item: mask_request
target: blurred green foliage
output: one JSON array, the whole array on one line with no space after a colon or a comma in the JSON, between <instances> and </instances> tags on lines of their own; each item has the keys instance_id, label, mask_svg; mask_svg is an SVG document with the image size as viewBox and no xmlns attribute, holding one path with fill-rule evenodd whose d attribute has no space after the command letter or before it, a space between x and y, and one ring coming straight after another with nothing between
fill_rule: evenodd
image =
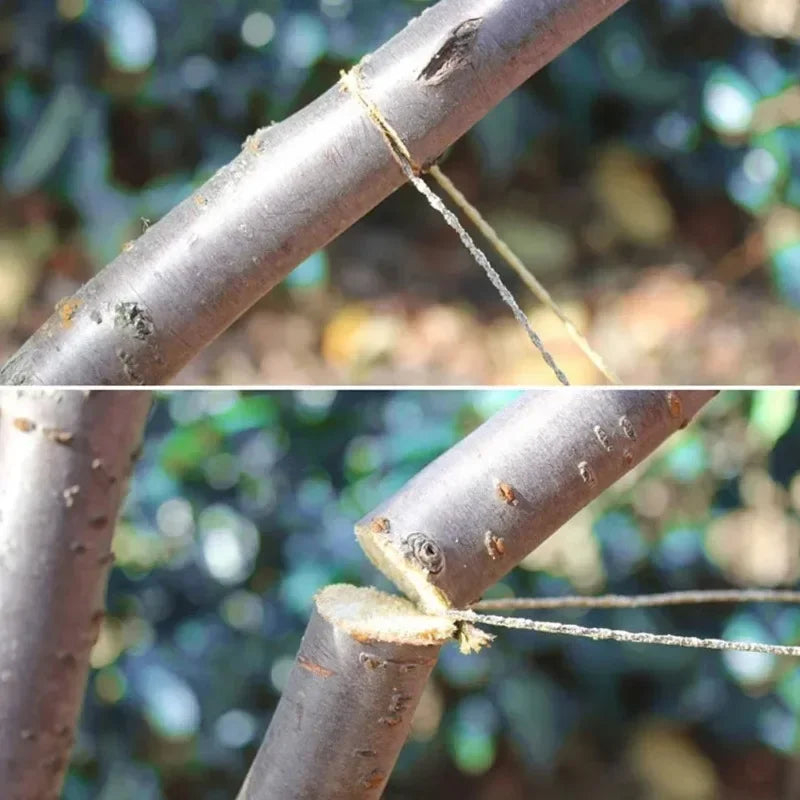
<instances>
[{"instance_id":1,"label":"blurred green foliage","mask_svg":"<svg viewBox=\"0 0 800 800\"><path fill-rule=\"evenodd\" d=\"M322 585L342 581L392 588L364 557L354 540L353 523L440 453L514 396L511 391L358 392L242 392L232 391L163 393L156 402L114 546L117 557L108 592L108 616L92 656L93 667L65 800L174 800L185 797L218 800L235 796L279 697L303 633L313 595ZM416 716L411 739L402 754L386 798L528 797L535 787L543 797L642 797L713 797L731 782L772 780L764 797L778 796L774 783L797 752L800 684L796 667L775 657L630 645L503 631L490 649L468 657L447 646ZM639 593L691 588L793 585L800 579L800 409L797 392L725 392L643 466L601 495L486 596L596 592ZM591 625L788 643L800 641L800 608L737 605L549 613L549 617ZM676 771L717 793L656 794ZM776 774L764 778L765 758Z\"/></svg>"}]
</instances>

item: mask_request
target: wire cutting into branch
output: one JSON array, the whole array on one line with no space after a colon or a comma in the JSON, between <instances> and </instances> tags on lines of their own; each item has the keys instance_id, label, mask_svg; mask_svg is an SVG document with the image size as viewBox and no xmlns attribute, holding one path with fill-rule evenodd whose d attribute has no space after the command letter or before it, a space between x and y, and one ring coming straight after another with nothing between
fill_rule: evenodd
<instances>
[{"instance_id":1,"label":"wire cutting into branch","mask_svg":"<svg viewBox=\"0 0 800 800\"><path fill-rule=\"evenodd\" d=\"M414 162L405 144L380 111L365 95L360 84L358 67L357 65L348 72L341 72L341 85L364 107L370 120L377 126L387 143L392 154L406 177L427 200L433 209L439 212L447 224L456 231L463 245L481 267L506 304L510 307L515 317L525 330L529 338L540 353L543 359L563 385L569 385L569 381L532 327L530 321L485 255L461 224L456 215L446 207L440 197L436 195L419 175L420 169Z\"/></svg>"}]
</instances>

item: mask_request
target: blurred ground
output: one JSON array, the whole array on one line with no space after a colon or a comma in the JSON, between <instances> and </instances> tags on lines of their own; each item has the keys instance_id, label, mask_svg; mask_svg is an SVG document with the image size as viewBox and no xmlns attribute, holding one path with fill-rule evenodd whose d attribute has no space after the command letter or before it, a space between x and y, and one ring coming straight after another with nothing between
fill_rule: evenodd
<instances>
[{"instance_id":1,"label":"blurred ground","mask_svg":"<svg viewBox=\"0 0 800 800\"><path fill-rule=\"evenodd\" d=\"M796 3L792 0L661 0L649 5L631 3L515 93L451 150L443 167L516 249L626 383L795 383L800 375L800 126ZM398 0L374 6L341 0L272 0L257 10L237 0L187 14L184 0L165 3L11 0L0 7L0 360L4 360L52 311L55 305L234 153L248 133L267 119L285 117L332 83L339 70L385 39L426 3ZM499 384L554 381L477 266L468 259L453 235L413 191L405 187L330 246L313 257L202 354L175 381L183 383L246 383ZM575 383L600 379L555 321L494 258L548 346Z\"/></svg>"}]
</instances>

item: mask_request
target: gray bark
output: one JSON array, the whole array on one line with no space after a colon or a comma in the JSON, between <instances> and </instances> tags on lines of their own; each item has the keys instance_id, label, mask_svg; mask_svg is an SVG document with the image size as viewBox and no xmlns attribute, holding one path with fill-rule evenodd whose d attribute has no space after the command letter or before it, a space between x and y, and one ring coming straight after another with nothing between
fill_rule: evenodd
<instances>
[{"instance_id":1,"label":"gray bark","mask_svg":"<svg viewBox=\"0 0 800 800\"><path fill-rule=\"evenodd\" d=\"M368 556L410 597L433 611L447 606L462 607L474 601L577 512L646 457L673 432L685 426L694 414L716 393L711 391L560 390L528 393L497 414L417 474L406 485L357 524L356 533Z\"/></svg>"},{"instance_id":2,"label":"gray bark","mask_svg":"<svg viewBox=\"0 0 800 800\"><path fill-rule=\"evenodd\" d=\"M0 788L0 795L11 800L57 800L67 767L87 675L89 653L102 623L106 577L112 560L110 548L114 524L138 445L149 403L148 392L77 392L30 389L0 392Z\"/></svg>"},{"instance_id":3,"label":"gray bark","mask_svg":"<svg viewBox=\"0 0 800 800\"><path fill-rule=\"evenodd\" d=\"M369 589L336 586L323 590L316 602L295 663L264 740L237 800L371 800L379 798L409 731L413 714L442 645L452 634L453 621L424 617L407 601ZM424 625L433 625L425 640L392 629L392 623L405 614L422 619ZM344 620L358 603L364 603L357 615L365 618L356 630L348 626ZM331 602L326 610L318 600L344 588L349 598ZM382 612L389 627L383 631Z\"/></svg>"},{"instance_id":4,"label":"gray bark","mask_svg":"<svg viewBox=\"0 0 800 800\"><path fill-rule=\"evenodd\" d=\"M258 131L245 145L241 154L122 253L54 314L0 371L0 383L87 385L156 384L165 382L305 258L341 233L396 189L405 179L377 128L352 96L335 86L283 123ZM362 64L363 87L408 146L416 164L429 164L511 91L627 0L443 0L427 10Z\"/></svg>"},{"instance_id":5,"label":"gray bark","mask_svg":"<svg viewBox=\"0 0 800 800\"><path fill-rule=\"evenodd\" d=\"M561 389L528 393L499 413L419 473L395 495L357 525L359 540L379 567L427 612L423 615L410 604L371 589L332 586L320 593L286 688L238 800L369 800L380 796L409 729L411 716L443 643L453 635L475 647L486 643L485 635L464 622L454 627L452 618L437 613L474 599L579 509L643 459L714 396L714 391L614 391ZM488 540L484 533L490 524L496 535Z\"/></svg>"}]
</instances>

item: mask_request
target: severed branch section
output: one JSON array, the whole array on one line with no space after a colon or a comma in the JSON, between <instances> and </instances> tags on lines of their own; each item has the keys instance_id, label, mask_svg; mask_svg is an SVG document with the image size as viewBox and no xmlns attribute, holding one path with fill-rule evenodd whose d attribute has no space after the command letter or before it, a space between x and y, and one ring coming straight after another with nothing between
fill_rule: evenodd
<instances>
[{"instance_id":1,"label":"severed branch section","mask_svg":"<svg viewBox=\"0 0 800 800\"><path fill-rule=\"evenodd\" d=\"M493 417L429 465L355 527L358 539L368 556L403 592L425 609L436 612L470 605L572 516L640 462L675 431L686 426L695 413L716 393L712 391L561 390L526 394Z\"/></svg>"},{"instance_id":2,"label":"severed branch section","mask_svg":"<svg viewBox=\"0 0 800 800\"><path fill-rule=\"evenodd\" d=\"M415 603L368 588L335 585L320 592L290 678L238 800L357 800L379 798L409 730L412 715L442 645L450 638L459 638L463 652L478 649L491 638L469 622L483 620L471 610L455 611L477 597L580 509L682 427L716 394L712 391L615 391L563 390L526 393L432 463L357 526L358 539L374 563L410 597ZM531 628L532 621L485 617L512 626ZM582 635L608 639L606 630L582 629Z\"/></svg>"},{"instance_id":3,"label":"severed branch section","mask_svg":"<svg viewBox=\"0 0 800 800\"><path fill-rule=\"evenodd\" d=\"M89 653L102 623L106 580L112 560L111 541L115 522L136 453L150 401L149 392L84 391L11 390L0 394L0 788L0 796L9 800L57 799L68 763L87 676Z\"/></svg>"},{"instance_id":4,"label":"severed branch section","mask_svg":"<svg viewBox=\"0 0 800 800\"><path fill-rule=\"evenodd\" d=\"M422 613L407 600L372 589L334 584L319 593L295 663L263 743L237 800L372 800L380 797L410 728L411 719L442 645L455 635L454 620Z\"/></svg>"}]
</instances>

